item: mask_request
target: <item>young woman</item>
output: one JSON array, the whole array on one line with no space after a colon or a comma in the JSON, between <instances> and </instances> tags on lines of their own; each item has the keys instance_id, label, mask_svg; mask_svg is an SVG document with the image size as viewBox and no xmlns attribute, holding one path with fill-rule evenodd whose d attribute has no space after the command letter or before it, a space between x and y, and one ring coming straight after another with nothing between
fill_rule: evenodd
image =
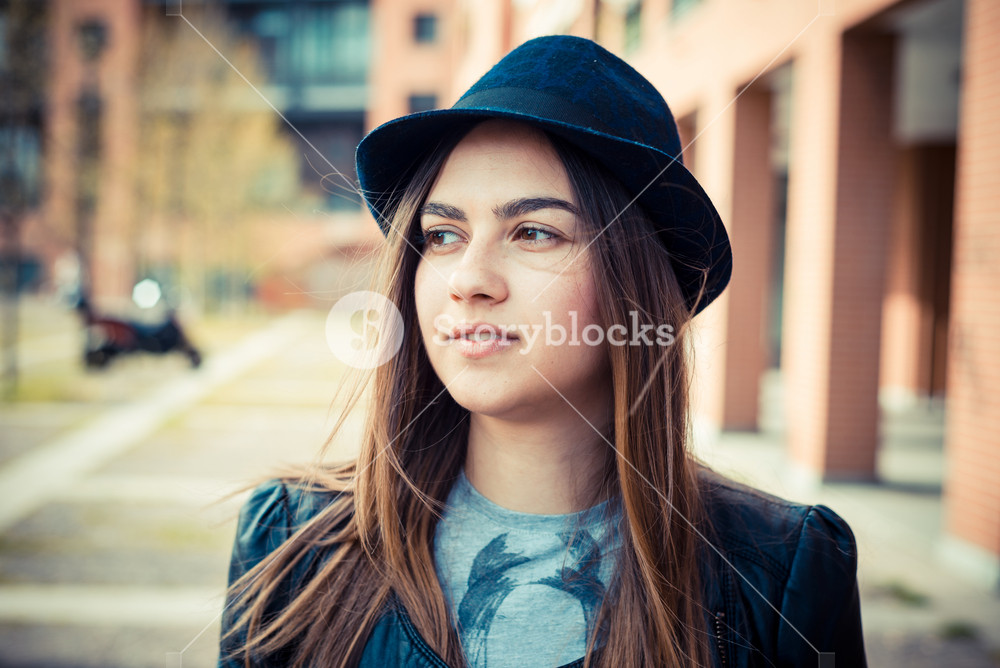
<instances>
[{"instance_id":1,"label":"young woman","mask_svg":"<svg viewBox=\"0 0 1000 668\"><path fill-rule=\"evenodd\" d=\"M231 589L224 617L221 666L864 666L853 537L847 525L828 508L795 505L731 483L700 466L689 453L687 329L690 320L725 288L732 259L724 226L702 189L681 164L677 129L663 98L632 68L594 43L574 37L547 37L529 41L505 57L450 109L414 114L379 127L363 140L356 156L363 194L388 238L380 292L400 310L405 326L400 351L372 372L365 433L358 460L267 483L256 489L241 514L230 572Z\"/></svg>"}]
</instances>

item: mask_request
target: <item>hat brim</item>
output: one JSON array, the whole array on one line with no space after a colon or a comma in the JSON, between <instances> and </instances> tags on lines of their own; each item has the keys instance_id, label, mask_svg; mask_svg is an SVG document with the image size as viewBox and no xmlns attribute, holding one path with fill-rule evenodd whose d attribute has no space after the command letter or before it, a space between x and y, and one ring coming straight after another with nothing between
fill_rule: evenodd
<instances>
[{"instance_id":1,"label":"hat brim","mask_svg":"<svg viewBox=\"0 0 1000 668\"><path fill-rule=\"evenodd\" d=\"M361 190L368 206L384 233L390 230L387 213L392 210L405 185L425 158L436 148L443 136L465 125L470 127L489 118L520 121L552 133L579 148L617 177L651 220L668 252L689 308L698 313L724 290L732 274L732 256L728 236L720 217L707 194L679 160L653 147L612 136L601 131L505 110L465 108L434 110L412 114L388 122L371 131L358 145L356 163Z\"/></svg>"}]
</instances>

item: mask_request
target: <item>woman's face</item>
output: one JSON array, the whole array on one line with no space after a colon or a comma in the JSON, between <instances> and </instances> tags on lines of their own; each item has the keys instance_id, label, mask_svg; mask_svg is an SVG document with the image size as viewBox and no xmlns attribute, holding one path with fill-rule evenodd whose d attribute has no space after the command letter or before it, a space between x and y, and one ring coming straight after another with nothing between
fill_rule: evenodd
<instances>
[{"instance_id":1,"label":"woman's face","mask_svg":"<svg viewBox=\"0 0 1000 668\"><path fill-rule=\"evenodd\" d=\"M501 121L489 121L474 128L452 151L418 215L424 242L415 280L415 298L421 335L434 370L457 402L474 413L519 420L562 413L571 407L586 416L606 410L610 396L610 369L605 343L592 345L599 323L594 280L583 223L576 212L580 209L563 164L545 135L528 126Z\"/></svg>"}]
</instances>

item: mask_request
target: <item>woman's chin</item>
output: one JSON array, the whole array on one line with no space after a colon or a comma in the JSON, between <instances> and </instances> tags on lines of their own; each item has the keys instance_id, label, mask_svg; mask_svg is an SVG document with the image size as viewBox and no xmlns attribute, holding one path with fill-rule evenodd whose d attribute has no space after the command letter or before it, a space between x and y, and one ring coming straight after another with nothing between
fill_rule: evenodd
<instances>
[{"instance_id":1,"label":"woman's chin","mask_svg":"<svg viewBox=\"0 0 1000 668\"><path fill-rule=\"evenodd\" d=\"M450 387L449 391L453 399L461 406L472 413L492 418L514 420L521 420L530 419L532 415L541 412L546 402L543 397L529 396L524 392L518 392L495 388L484 387L481 385L477 387Z\"/></svg>"},{"instance_id":2,"label":"woman's chin","mask_svg":"<svg viewBox=\"0 0 1000 668\"><path fill-rule=\"evenodd\" d=\"M460 392L453 392L452 397L457 403L471 413L494 418L505 419L511 419L524 416L528 408L523 401L518 401L513 398L495 395L485 396L481 393L475 392L464 393Z\"/></svg>"}]
</instances>

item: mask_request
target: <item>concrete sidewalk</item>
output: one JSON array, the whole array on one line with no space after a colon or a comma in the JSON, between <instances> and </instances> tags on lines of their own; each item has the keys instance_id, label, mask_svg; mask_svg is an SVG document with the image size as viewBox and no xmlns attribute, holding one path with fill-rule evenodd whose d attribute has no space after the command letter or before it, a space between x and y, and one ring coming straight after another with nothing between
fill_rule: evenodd
<instances>
[{"instance_id":1,"label":"concrete sidewalk","mask_svg":"<svg viewBox=\"0 0 1000 668\"><path fill-rule=\"evenodd\" d=\"M305 462L313 457L329 431L328 412L343 369L326 345L323 314L304 312L280 318L208 354L203 367L195 372L166 357L135 358L84 379L104 397L84 404L26 403L0 406L0 491L6 500L0 512L0 667L79 667L212 666L216 662L219 617L235 517L242 497L223 498L286 462ZM53 377L80 378L52 371ZM79 364L74 355L62 363Z\"/></svg>"},{"instance_id":2,"label":"concrete sidewalk","mask_svg":"<svg viewBox=\"0 0 1000 668\"><path fill-rule=\"evenodd\" d=\"M209 359L204 366L196 371L169 381L138 401L113 409L66 435L41 445L7 463L0 472L0 485L5 501L0 508L0 532L42 505L60 490L71 486L88 473L111 461L150 435L166 420L190 407L217 387L244 374L248 368L290 341L302 323L293 316L286 316L269 327L248 337L230 350Z\"/></svg>"}]
</instances>

